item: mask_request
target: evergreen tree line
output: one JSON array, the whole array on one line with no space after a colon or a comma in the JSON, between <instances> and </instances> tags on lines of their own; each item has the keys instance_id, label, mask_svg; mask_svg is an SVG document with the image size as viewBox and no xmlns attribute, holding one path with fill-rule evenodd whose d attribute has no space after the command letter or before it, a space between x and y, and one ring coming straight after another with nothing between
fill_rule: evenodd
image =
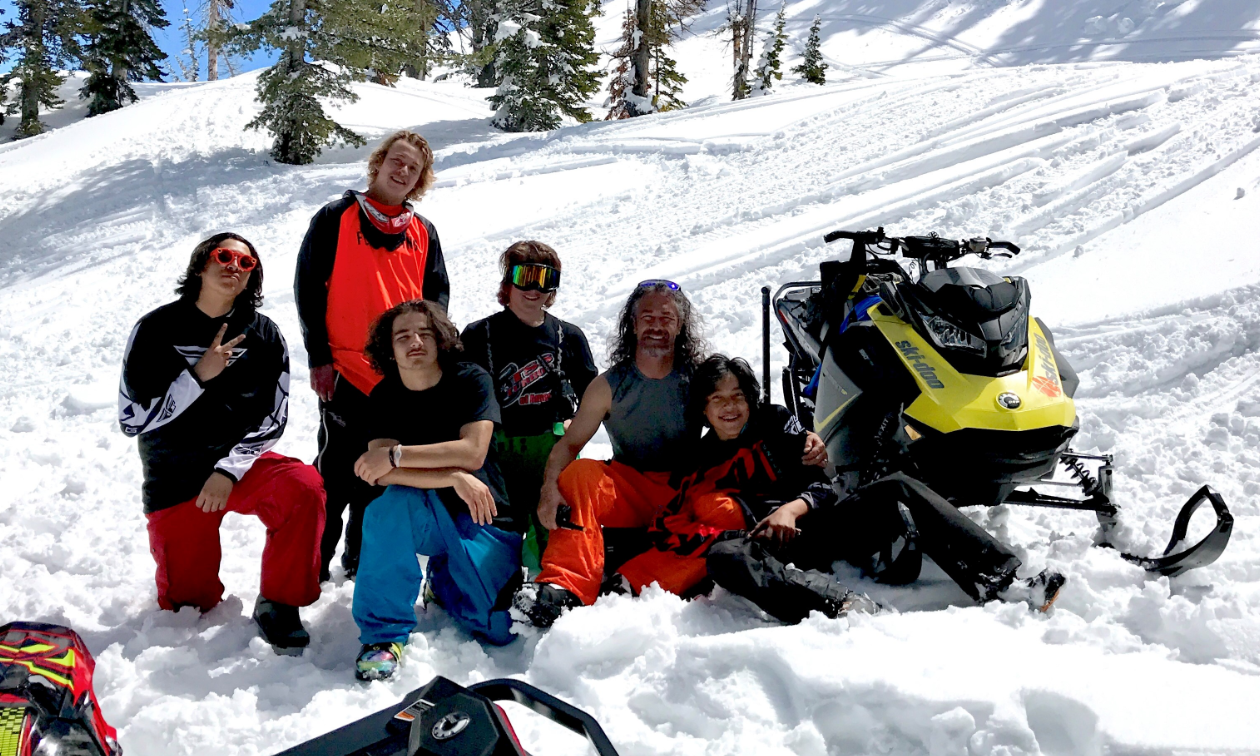
<instances>
[{"instance_id":1,"label":"evergreen tree line","mask_svg":"<svg viewBox=\"0 0 1260 756\"><path fill-rule=\"evenodd\" d=\"M233 60L264 50L276 56L276 63L258 77L257 92L263 110L246 127L270 132L274 160L305 165L331 144L363 145L362 137L334 121L324 109L328 104L356 100L351 82L372 81L391 87L401 76L423 78L437 65L467 73L479 86L497 88L489 98L495 126L512 132L556 129L567 117L583 123L593 117L585 105L599 89L599 52L594 45L594 18L600 11L599 0L303 0L275 0L263 15L245 23L233 18L234 0L203 0L191 10L185 1L178 35L186 46L175 61L183 80L197 81L204 54L207 80L217 79L222 65L234 74ZM88 116L109 112L137 100L132 82L163 79L166 56L152 39L152 31L169 26L159 0L15 0L15 16L0 27L0 62L13 61L12 70L0 76L0 117L21 115L15 139L40 133L39 110L63 106L56 93L65 80L61 71L78 65L88 74L78 96L88 101ZM685 107L680 95L685 79L671 55L671 45L689 31L689 22L705 8L706 0L631 0L624 17L621 46L611 54L613 69L606 103L610 120ZM731 32L735 69L732 88L735 99L766 92L782 77L781 60L787 44L784 9L780 9L755 71L750 65L756 14L756 0L730 0L724 33ZM801 65L793 69L807 81L823 84L826 70L819 51L819 20L815 18Z\"/></svg>"}]
</instances>

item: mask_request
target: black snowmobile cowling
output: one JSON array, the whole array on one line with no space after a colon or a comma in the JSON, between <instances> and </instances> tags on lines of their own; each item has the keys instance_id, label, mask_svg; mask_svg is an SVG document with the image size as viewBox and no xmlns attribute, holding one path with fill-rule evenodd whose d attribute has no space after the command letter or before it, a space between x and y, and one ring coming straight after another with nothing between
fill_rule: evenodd
<instances>
[{"instance_id":1,"label":"black snowmobile cowling","mask_svg":"<svg viewBox=\"0 0 1260 756\"><path fill-rule=\"evenodd\" d=\"M616 751L598 723L588 714L524 682L508 679L495 679L463 687L439 675L422 688L411 692L398 704L280 753L275 756L528 756L518 740L505 712L496 701L514 701L586 738L599 756L618 756Z\"/></svg>"},{"instance_id":2,"label":"black snowmobile cowling","mask_svg":"<svg viewBox=\"0 0 1260 756\"><path fill-rule=\"evenodd\" d=\"M988 259L1019 254L1017 245L984 238L952 240L935 236L888 237L882 230L828 233L823 241L852 240L850 258L820 264L821 280L783 284L772 300L763 289L763 307L772 308L782 327L790 362L783 375L784 399L800 421L820 434L837 469L836 488L841 496L896 471L914 477L957 506L1011 503L1094 511L1100 522L1097 544L1107 546L1120 511L1111 500L1112 456L1075 453L1068 446L1078 427L1073 398L1080 380L1056 345L1050 328L1030 313L1031 293L1026 280L978 268L948 266L968 254ZM1169 545L1160 557L1122 556L1158 574L1171 576L1215 561L1229 542L1233 520L1221 496L1205 485L1180 510ZM1199 543L1184 549L1191 517L1205 503L1210 503L1217 518L1212 531ZM763 312L763 364L769 365L769 316ZM1052 496L1036 490L1050 485L1076 489L1073 496ZM902 565L897 574L918 574Z\"/></svg>"}]
</instances>

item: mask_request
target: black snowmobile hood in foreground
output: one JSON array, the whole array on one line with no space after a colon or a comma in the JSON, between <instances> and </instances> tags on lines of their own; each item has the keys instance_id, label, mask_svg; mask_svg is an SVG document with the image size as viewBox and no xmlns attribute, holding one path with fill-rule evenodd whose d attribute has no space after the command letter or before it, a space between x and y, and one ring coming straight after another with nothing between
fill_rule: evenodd
<instances>
[{"instance_id":1,"label":"black snowmobile hood in foreground","mask_svg":"<svg viewBox=\"0 0 1260 756\"><path fill-rule=\"evenodd\" d=\"M498 679L481 682L465 688L439 675L423 687L410 692L400 703L280 753L275 756L528 756L521 746L505 713L495 702L514 701L586 738L599 756L617 756L617 752L597 722L585 712L520 680Z\"/></svg>"}]
</instances>

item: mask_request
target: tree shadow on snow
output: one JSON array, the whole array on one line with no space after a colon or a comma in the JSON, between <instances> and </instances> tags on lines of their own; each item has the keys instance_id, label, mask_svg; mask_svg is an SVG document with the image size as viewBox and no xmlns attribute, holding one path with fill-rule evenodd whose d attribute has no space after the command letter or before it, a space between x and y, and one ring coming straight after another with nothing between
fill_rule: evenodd
<instances>
[{"instance_id":1,"label":"tree shadow on snow","mask_svg":"<svg viewBox=\"0 0 1260 756\"><path fill-rule=\"evenodd\" d=\"M823 38L851 31L863 36L877 30L921 38L924 44L891 60L860 66L878 71L904 64L944 58L970 57L976 66L1012 66L1042 63L1069 63L1090 60L1160 62L1222 57L1260 50L1260 4L1237 2L1194 3L1184 0L1161 3L1134 3L1123 0L1063 0L1037 4L1032 15L1010 26L991 44L980 46L980 40L967 40L967 34L1009 5L978 2L943 28L925 26L940 9L940 3L921 0L885 0L881 2L842 0L828 5L821 16ZM793 40L802 43L814 16L812 6L796 17L788 17L788 28ZM768 24L770 16L765 13L761 24ZM829 54L838 54L834 44Z\"/></svg>"},{"instance_id":2,"label":"tree shadow on snow","mask_svg":"<svg viewBox=\"0 0 1260 756\"><path fill-rule=\"evenodd\" d=\"M142 159L127 160L88 174L68 188L30 199L23 210L0 221L0 234L7 242L0 249L0 287L67 269L83 269L103 265L142 249L159 249L191 236L207 235L221 230L264 224L304 203L316 208L341 191L346 180L339 175L274 164L261 155L241 148L176 163L158 163ZM192 250L179 249L181 258Z\"/></svg>"}]
</instances>

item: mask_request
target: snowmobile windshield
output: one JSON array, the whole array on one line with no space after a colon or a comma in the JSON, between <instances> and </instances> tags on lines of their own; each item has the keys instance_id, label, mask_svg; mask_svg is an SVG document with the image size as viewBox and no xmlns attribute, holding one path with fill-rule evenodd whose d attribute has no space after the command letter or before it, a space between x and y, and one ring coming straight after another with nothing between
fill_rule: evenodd
<instances>
[{"instance_id":1,"label":"snowmobile windshield","mask_svg":"<svg viewBox=\"0 0 1260 756\"><path fill-rule=\"evenodd\" d=\"M954 367L962 372L981 375L1004 375L1020 369L1027 354L1030 293L1026 281L1017 277L1002 277L988 271L970 268L951 268L928 272L915 286L904 289L906 300L916 316L916 326Z\"/></svg>"}]
</instances>

